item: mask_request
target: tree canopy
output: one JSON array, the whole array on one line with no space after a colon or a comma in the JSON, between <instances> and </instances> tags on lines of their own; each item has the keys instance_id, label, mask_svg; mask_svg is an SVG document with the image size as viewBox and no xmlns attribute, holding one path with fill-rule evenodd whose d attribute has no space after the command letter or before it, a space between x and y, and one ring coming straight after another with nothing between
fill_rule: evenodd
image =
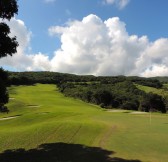
<instances>
[{"instance_id":1,"label":"tree canopy","mask_svg":"<svg viewBox=\"0 0 168 162\"><path fill-rule=\"evenodd\" d=\"M17 52L18 43L16 39L16 37L11 37L9 36L10 32L10 30L9 26L5 23L5 19L9 21L14 15L18 13L18 9L17 2L16 0L0 0L0 18L2 19L0 23L0 58L5 57L9 55L11 56L15 53ZM7 74L1 67L0 69L0 111L3 112L5 111L8 112L8 110L6 106L4 106L8 101L9 97L8 96L8 92L6 87L7 85Z\"/></svg>"},{"instance_id":2,"label":"tree canopy","mask_svg":"<svg viewBox=\"0 0 168 162\"><path fill-rule=\"evenodd\" d=\"M18 9L17 2L16 0L0 0L0 18L2 18L2 21L0 24L0 58L5 57L8 55L13 56L11 55L17 52L18 42L16 41L16 37L12 37L12 39L9 35L10 33L10 29L8 25L4 22L3 21L5 19L10 20L14 15L18 13Z\"/></svg>"},{"instance_id":3,"label":"tree canopy","mask_svg":"<svg viewBox=\"0 0 168 162\"><path fill-rule=\"evenodd\" d=\"M17 1L15 0L0 0L0 16L2 19L6 19L10 20L14 15L15 14L19 13L18 12L18 8Z\"/></svg>"}]
</instances>

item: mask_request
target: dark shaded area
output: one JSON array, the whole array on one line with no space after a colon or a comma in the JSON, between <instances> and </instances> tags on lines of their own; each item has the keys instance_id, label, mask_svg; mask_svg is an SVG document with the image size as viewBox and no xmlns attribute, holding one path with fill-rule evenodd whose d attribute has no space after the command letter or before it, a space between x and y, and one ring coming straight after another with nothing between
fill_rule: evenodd
<instances>
[{"instance_id":1,"label":"dark shaded area","mask_svg":"<svg viewBox=\"0 0 168 162\"><path fill-rule=\"evenodd\" d=\"M13 15L18 13L18 9L17 0L0 0L0 16L3 20L4 19L10 20L12 18L10 17L14 17L15 16Z\"/></svg>"},{"instance_id":2,"label":"dark shaded area","mask_svg":"<svg viewBox=\"0 0 168 162\"><path fill-rule=\"evenodd\" d=\"M10 33L10 29L8 25L7 25L4 20L3 23L1 20L0 25L0 58L8 56L12 56L13 54L17 52L18 43L16 39L16 37L11 37ZM8 75L1 67L0 70L0 112L3 112L8 113L9 111L7 107L5 106L4 105L9 102L8 101L9 98L7 88L6 88L8 80ZM9 21L14 15L18 13L18 9L17 0L0 0L0 19L5 19Z\"/></svg>"},{"instance_id":3,"label":"dark shaded area","mask_svg":"<svg viewBox=\"0 0 168 162\"><path fill-rule=\"evenodd\" d=\"M110 158L109 156L114 153L114 152L101 149L102 148L94 147L89 147L77 144L76 144L54 143L56 144L45 144L41 145L36 149L27 150L23 149L11 150L7 150L4 152L0 154L0 162L141 162L138 160L129 160L118 158Z\"/></svg>"},{"instance_id":4,"label":"dark shaded area","mask_svg":"<svg viewBox=\"0 0 168 162\"><path fill-rule=\"evenodd\" d=\"M7 107L6 108L5 104L8 103L9 97L8 92L6 86L6 84L8 76L7 72L5 72L1 67L0 69L0 112L7 112L9 111ZM1 47L1 43L0 45Z\"/></svg>"}]
</instances>

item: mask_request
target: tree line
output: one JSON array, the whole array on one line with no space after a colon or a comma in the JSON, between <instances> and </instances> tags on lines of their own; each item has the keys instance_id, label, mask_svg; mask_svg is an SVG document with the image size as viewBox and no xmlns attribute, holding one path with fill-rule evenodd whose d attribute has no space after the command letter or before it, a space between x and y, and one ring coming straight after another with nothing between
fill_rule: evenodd
<instances>
[{"instance_id":1,"label":"tree line","mask_svg":"<svg viewBox=\"0 0 168 162\"><path fill-rule=\"evenodd\" d=\"M99 105L104 108L118 108L134 110L147 111L157 111L166 112L166 108L165 103L168 103L164 101L162 97L156 94L149 93L149 95L143 91L139 90L136 86L136 84L145 85L157 88L161 88L163 86L161 82L156 79L139 77L133 76L134 77L118 76L104 76L82 75L78 75L63 73L53 72L49 72L8 72L8 80L7 82L8 86L13 85L32 85L37 83L48 84L56 84L59 88L60 92L64 93L66 97L67 96L78 98L86 102L93 103Z\"/></svg>"},{"instance_id":2,"label":"tree line","mask_svg":"<svg viewBox=\"0 0 168 162\"><path fill-rule=\"evenodd\" d=\"M11 37L10 34L10 29L9 27L4 20L9 21L14 15L18 13L18 8L17 1L15 0L0 0L0 20L1 18L0 27L0 58L8 56L12 56L13 54L17 52L18 43L16 39L16 37ZM0 112L8 112L8 110L6 106L5 105L8 101L9 97L8 96L7 86L8 78L7 79L8 75L1 67L0 70Z\"/></svg>"},{"instance_id":3,"label":"tree line","mask_svg":"<svg viewBox=\"0 0 168 162\"><path fill-rule=\"evenodd\" d=\"M134 76L129 77L123 76L103 76L83 75L79 75L63 73L53 72L45 72L8 72L9 77L8 85L30 85L38 83L47 84L56 84L59 88L60 92L64 93L66 97L67 96L78 98L86 102L93 103L99 105L104 108L119 108L132 110L149 111L160 111L164 113L166 112L166 108L164 99L160 95L150 93L148 94L143 91L139 90L135 85L138 84L157 88L161 88L163 85L159 80L151 78L146 78Z\"/></svg>"},{"instance_id":4,"label":"tree line","mask_svg":"<svg viewBox=\"0 0 168 162\"><path fill-rule=\"evenodd\" d=\"M69 82L63 82L57 83L57 87L58 87L60 92L61 92L66 96L77 98L78 98L86 102L91 103L98 105L99 105L103 108L118 108L130 110L136 110L148 112L151 111L158 111L164 113L166 113L166 107L164 99L159 95L151 93L146 93L143 91L138 89L134 83L128 80L121 81L119 78L119 81L114 83L109 84L100 82Z\"/></svg>"},{"instance_id":5,"label":"tree line","mask_svg":"<svg viewBox=\"0 0 168 162\"><path fill-rule=\"evenodd\" d=\"M84 75L79 75L64 73L54 72L50 72L46 71L44 72L8 72L9 77L8 84L11 85L29 85L38 83L49 84L55 84L61 82L100 82L103 84L113 84L118 82L129 81L138 84L153 87L157 88L161 88L163 86L161 82L159 80L151 78L146 78L135 76L130 77L122 76L102 76Z\"/></svg>"}]
</instances>

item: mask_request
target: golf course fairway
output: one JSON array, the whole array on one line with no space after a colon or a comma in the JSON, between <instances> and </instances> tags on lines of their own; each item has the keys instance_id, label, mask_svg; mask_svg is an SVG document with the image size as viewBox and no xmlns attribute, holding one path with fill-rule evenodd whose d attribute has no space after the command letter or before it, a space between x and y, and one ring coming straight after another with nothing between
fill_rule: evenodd
<instances>
[{"instance_id":1,"label":"golf course fairway","mask_svg":"<svg viewBox=\"0 0 168 162\"><path fill-rule=\"evenodd\" d=\"M168 114L151 113L131 113L131 111L110 111L102 109L98 106L90 104L71 98L66 97L60 93L55 85L43 84L37 84L30 86L13 86L9 87L10 101L9 99L8 107L10 111L8 114L4 113L0 113L0 162L109 162L113 161L117 162L121 161L138 162L164 162L168 161Z\"/></svg>"}]
</instances>

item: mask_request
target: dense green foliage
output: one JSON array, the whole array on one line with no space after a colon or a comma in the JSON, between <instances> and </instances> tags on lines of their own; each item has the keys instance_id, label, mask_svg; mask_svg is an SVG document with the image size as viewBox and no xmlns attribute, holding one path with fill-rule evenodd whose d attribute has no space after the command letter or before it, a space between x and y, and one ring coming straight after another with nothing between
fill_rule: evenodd
<instances>
[{"instance_id":1,"label":"dense green foliage","mask_svg":"<svg viewBox=\"0 0 168 162\"><path fill-rule=\"evenodd\" d=\"M138 89L142 90L147 93L150 94L152 93L158 95L162 96L162 100L164 101L166 108L167 111L168 109L168 84L164 84L162 88L160 89L155 88L146 86L138 85L136 85Z\"/></svg>"},{"instance_id":2,"label":"dense green foliage","mask_svg":"<svg viewBox=\"0 0 168 162\"><path fill-rule=\"evenodd\" d=\"M119 108L131 110L139 110L148 112L151 111L160 111L165 114L166 110L164 101L162 97L156 94L149 93L149 94L144 92L144 91L139 90L131 81L124 81L122 82L118 82L111 84L105 84L93 82L85 83L77 83L67 82L56 84L59 88L59 90L67 96L78 98L86 102L93 103L99 105L103 108Z\"/></svg>"},{"instance_id":3,"label":"dense green foliage","mask_svg":"<svg viewBox=\"0 0 168 162\"><path fill-rule=\"evenodd\" d=\"M162 87L162 84L156 79L147 78L137 77L116 76L98 76L98 77L91 75L79 75L63 73L53 72L49 72L45 71L47 72L9 72L9 84L14 85L29 85L37 83L53 84L63 82L76 82L80 83L89 82L99 82L103 84L112 84L125 81L129 81L133 83L136 83L142 85L146 85L151 87L160 88Z\"/></svg>"},{"instance_id":4,"label":"dense green foliage","mask_svg":"<svg viewBox=\"0 0 168 162\"><path fill-rule=\"evenodd\" d=\"M162 87L162 83L156 78L146 78L134 76L135 77L128 77L128 81L129 79L130 81L140 85L149 86L150 87L161 88Z\"/></svg>"},{"instance_id":5,"label":"dense green foliage","mask_svg":"<svg viewBox=\"0 0 168 162\"><path fill-rule=\"evenodd\" d=\"M168 77L166 76L159 76L161 77L157 76L159 77L152 77L152 79L156 79L160 81L162 83L168 83Z\"/></svg>"}]
</instances>

